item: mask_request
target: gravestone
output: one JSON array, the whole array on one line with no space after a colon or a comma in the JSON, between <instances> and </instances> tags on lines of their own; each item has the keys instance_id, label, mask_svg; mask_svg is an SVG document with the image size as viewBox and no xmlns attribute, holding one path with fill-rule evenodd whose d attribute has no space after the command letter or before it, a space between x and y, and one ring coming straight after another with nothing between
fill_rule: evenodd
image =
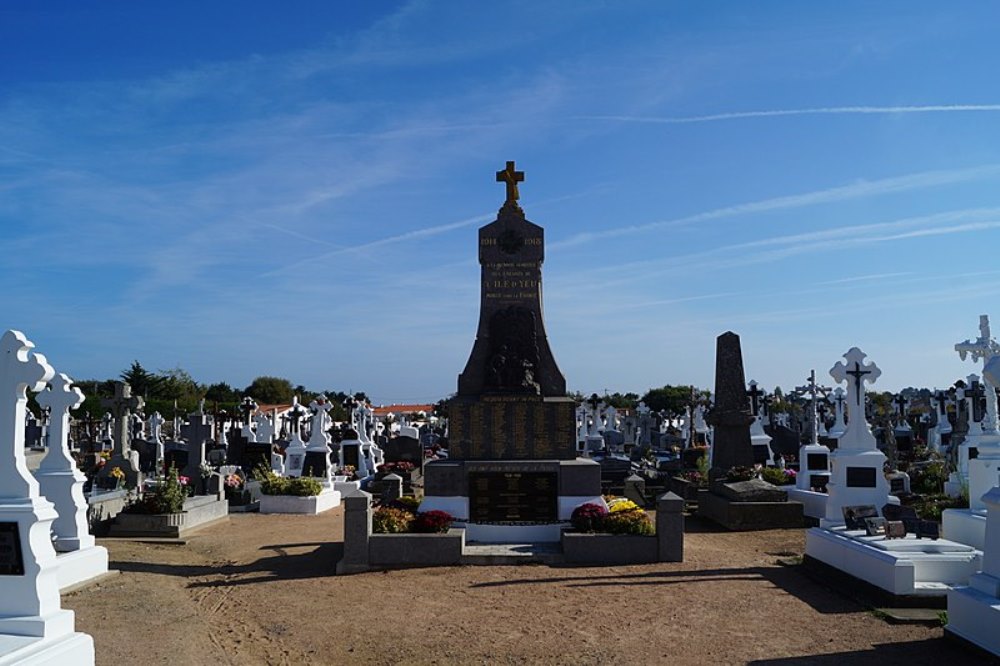
<instances>
[{"instance_id":1,"label":"gravestone","mask_svg":"<svg viewBox=\"0 0 1000 666\"><path fill-rule=\"evenodd\" d=\"M114 469L121 469L125 476L124 483L127 488L136 488L141 482L138 462L138 454L131 450L130 440L131 411L141 409L144 404L143 398L131 395L131 388L126 382L114 381L114 398L102 400L102 406L109 407L114 418L114 446L112 455L108 462L97 475L99 485L113 487L116 482L108 479Z\"/></svg>"},{"instance_id":2,"label":"gravestone","mask_svg":"<svg viewBox=\"0 0 1000 666\"><path fill-rule=\"evenodd\" d=\"M549 346L543 319L541 266L544 258L544 229L527 220L517 201L519 195L517 183L523 181L523 173L516 171L511 161L505 170L497 173L497 181L506 183L507 197L495 221L479 229L478 250L481 273L480 317L475 342L466 366L459 376L457 395L449 401L449 445L447 461L432 461L425 466L425 499L420 510L443 509L462 519L490 522L503 511L476 508L492 495L478 495L473 503L470 479L476 461L490 462L497 480L485 486L490 490L504 478L529 478L502 475L555 474L547 491L567 499L561 504L529 510L510 498L520 515L530 515L529 522L556 510L557 518L566 519L576 498L600 498L600 468L592 461L577 460L575 401L566 395L566 383ZM521 493L526 503L525 486L519 483L511 493Z\"/></svg>"},{"instance_id":3,"label":"gravestone","mask_svg":"<svg viewBox=\"0 0 1000 666\"><path fill-rule=\"evenodd\" d=\"M330 449L331 438L327 431L333 424L328 412L333 407L324 394L320 395L310 404L313 414L311 421L310 435L303 466L302 476L316 477L324 479L328 484L332 484L333 469L330 458L331 448Z\"/></svg>"},{"instance_id":4,"label":"gravestone","mask_svg":"<svg viewBox=\"0 0 1000 666\"><path fill-rule=\"evenodd\" d=\"M837 449L830 455L831 467L825 516L821 521L821 527L828 528L844 524L842 507L856 505L868 505L881 506L886 504L889 493L889 484L883 472L886 457L877 447L877 443L866 419L865 408L864 384L873 382L880 377L882 371L873 363L864 363L866 356L858 347L852 347L829 373L839 383L847 383L847 428L840 438Z\"/></svg>"},{"instance_id":5,"label":"gravestone","mask_svg":"<svg viewBox=\"0 0 1000 666\"><path fill-rule=\"evenodd\" d=\"M409 436L401 435L390 439L385 443L384 450L384 455L386 462L409 462L420 468L424 460L423 447L417 439Z\"/></svg>"},{"instance_id":6,"label":"gravestone","mask_svg":"<svg viewBox=\"0 0 1000 666\"><path fill-rule=\"evenodd\" d=\"M61 656L72 655L75 663L94 664L93 640L87 635L74 632L74 613L61 608L56 552L53 546L51 526L57 515L52 503L40 495L38 483L28 470L24 450L24 421L27 402L26 390L42 391L55 372L43 356L29 352L34 346L20 331L8 330L0 339L0 495L0 646L0 659L6 663L24 663L23 652L32 651L39 662L38 654L48 649L54 664Z\"/></svg>"},{"instance_id":7,"label":"gravestone","mask_svg":"<svg viewBox=\"0 0 1000 666\"><path fill-rule=\"evenodd\" d=\"M706 416L706 421L714 427L714 432L710 478L716 478L725 474L730 468L738 466L753 467L754 458L749 429L753 419L748 409L742 356L739 336L730 331L717 337L715 389L715 404Z\"/></svg>"},{"instance_id":8,"label":"gravestone","mask_svg":"<svg viewBox=\"0 0 1000 666\"><path fill-rule=\"evenodd\" d=\"M187 442L187 454L186 463L182 470L182 474L189 477L197 495L205 494L207 490L202 475L202 467L206 462L206 445L210 446L214 440L214 422L213 417L204 413L202 404L197 411L188 415L188 425L183 429Z\"/></svg>"},{"instance_id":9,"label":"gravestone","mask_svg":"<svg viewBox=\"0 0 1000 666\"><path fill-rule=\"evenodd\" d=\"M41 492L54 506L57 516L52 525L52 544L60 556L59 583L61 588L76 585L107 573L109 557L107 549L96 545L95 538L89 533L88 506L83 489L87 478L77 467L70 453L68 438L69 434L69 411L80 406L84 399L83 393L72 385L72 381L67 375L59 373L51 381L49 387L36 396L38 403L50 409L49 435L50 439L48 451L35 472Z\"/></svg>"}]
</instances>

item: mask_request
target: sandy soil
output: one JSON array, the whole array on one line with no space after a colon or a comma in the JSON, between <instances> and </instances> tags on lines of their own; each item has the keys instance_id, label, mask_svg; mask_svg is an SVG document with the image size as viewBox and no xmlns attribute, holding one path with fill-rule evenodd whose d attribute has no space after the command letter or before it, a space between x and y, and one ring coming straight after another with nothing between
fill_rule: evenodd
<instances>
[{"instance_id":1,"label":"sandy soil","mask_svg":"<svg viewBox=\"0 0 1000 666\"><path fill-rule=\"evenodd\" d=\"M102 539L120 575L64 597L64 606L76 610L77 628L95 636L98 664L557 664L893 664L975 664L976 657L942 638L940 627L886 624L844 597L808 579L795 568L778 565L778 558L804 551L803 530L738 533L718 532L689 517L684 563L594 568L552 568L539 565L418 569L336 576L332 573L342 548L343 508L317 517L240 515L191 537L185 546Z\"/></svg>"}]
</instances>

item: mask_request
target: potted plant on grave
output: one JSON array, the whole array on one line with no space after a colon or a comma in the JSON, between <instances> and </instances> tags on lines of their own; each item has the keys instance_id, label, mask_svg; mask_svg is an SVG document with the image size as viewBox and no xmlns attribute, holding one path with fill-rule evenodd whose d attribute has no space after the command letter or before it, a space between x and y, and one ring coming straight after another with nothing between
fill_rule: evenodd
<instances>
[{"instance_id":1,"label":"potted plant on grave","mask_svg":"<svg viewBox=\"0 0 1000 666\"><path fill-rule=\"evenodd\" d=\"M761 479L776 486L781 486L795 484L797 473L793 470L789 468L769 467L763 467L760 472Z\"/></svg>"},{"instance_id":2,"label":"potted plant on grave","mask_svg":"<svg viewBox=\"0 0 1000 666\"><path fill-rule=\"evenodd\" d=\"M226 476L223 480L223 488L227 501L230 506L244 506L253 502L251 494L246 485L246 476L239 470Z\"/></svg>"},{"instance_id":3,"label":"potted plant on grave","mask_svg":"<svg viewBox=\"0 0 1000 666\"><path fill-rule=\"evenodd\" d=\"M598 563L635 564L656 562L659 558L659 548L654 526L647 513L632 501L624 498L604 498L609 508L597 503L586 503L575 508L571 516L572 530L563 530L562 537L563 552L567 562L577 564Z\"/></svg>"},{"instance_id":4,"label":"potted plant on grave","mask_svg":"<svg viewBox=\"0 0 1000 666\"><path fill-rule=\"evenodd\" d=\"M183 513L184 501L187 496L187 491L180 479L187 478L179 475L176 467L171 467L165 479L161 481L128 504L121 513L125 514L152 515L167 515Z\"/></svg>"},{"instance_id":5,"label":"potted plant on grave","mask_svg":"<svg viewBox=\"0 0 1000 666\"><path fill-rule=\"evenodd\" d=\"M258 469L253 476L261 485L260 513L289 513L313 515L335 507L340 504L340 493L332 489L325 490L319 479L308 477L283 477L270 470Z\"/></svg>"},{"instance_id":6,"label":"potted plant on grave","mask_svg":"<svg viewBox=\"0 0 1000 666\"><path fill-rule=\"evenodd\" d=\"M697 502L699 490L708 489L708 455L703 455L697 459L698 468L685 470L667 479L668 490L683 498L687 502Z\"/></svg>"}]
</instances>

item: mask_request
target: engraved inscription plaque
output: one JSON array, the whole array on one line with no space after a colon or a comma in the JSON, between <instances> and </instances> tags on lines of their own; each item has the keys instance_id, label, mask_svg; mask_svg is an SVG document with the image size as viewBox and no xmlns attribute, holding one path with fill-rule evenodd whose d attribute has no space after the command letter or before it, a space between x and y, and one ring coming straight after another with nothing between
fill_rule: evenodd
<instances>
[{"instance_id":1,"label":"engraved inscription plaque","mask_svg":"<svg viewBox=\"0 0 1000 666\"><path fill-rule=\"evenodd\" d=\"M846 481L848 487L867 488L873 488L877 487L876 476L877 472L875 468L865 467L848 467L846 470Z\"/></svg>"},{"instance_id":2,"label":"engraved inscription plaque","mask_svg":"<svg viewBox=\"0 0 1000 666\"><path fill-rule=\"evenodd\" d=\"M470 522L553 522L557 520L557 474L549 472L469 472L469 483Z\"/></svg>"}]
</instances>

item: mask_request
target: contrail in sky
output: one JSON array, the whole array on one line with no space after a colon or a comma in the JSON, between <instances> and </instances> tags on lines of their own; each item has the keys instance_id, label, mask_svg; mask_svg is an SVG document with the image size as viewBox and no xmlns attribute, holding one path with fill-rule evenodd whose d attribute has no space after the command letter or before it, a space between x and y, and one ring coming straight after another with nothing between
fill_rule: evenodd
<instances>
[{"instance_id":1,"label":"contrail in sky","mask_svg":"<svg viewBox=\"0 0 1000 666\"><path fill-rule=\"evenodd\" d=\"M751 118L760 118L786 116L812 115L877 114L972 112L1000 112L1000 104L887 106L848 106L793 109L783 109L720 113L695 116L658 117L617 115L599 115L577 116L577 119L590 120L601 120L637 123L674 124L700 123Z\"/></svg>"}]
</instances>

